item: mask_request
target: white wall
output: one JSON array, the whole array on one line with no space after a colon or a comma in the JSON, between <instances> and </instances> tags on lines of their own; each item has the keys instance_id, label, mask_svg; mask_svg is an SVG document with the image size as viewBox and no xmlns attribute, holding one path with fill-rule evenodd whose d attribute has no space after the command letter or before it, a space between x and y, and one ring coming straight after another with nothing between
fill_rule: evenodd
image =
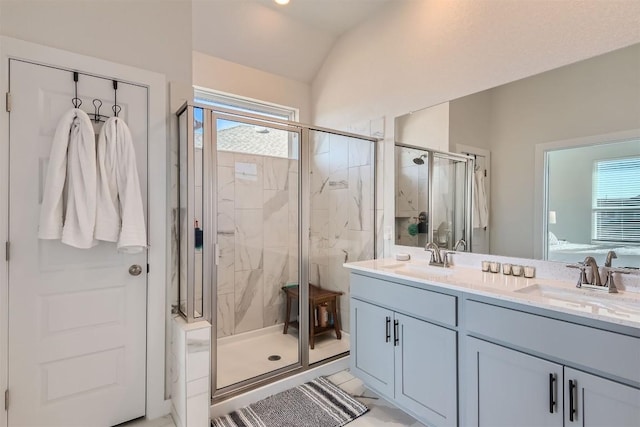
<instances>
[{"instance_id":1,"label":"white wall","mask_svg":"<svg viewBox=\"0 0 640 427\"><path fill-rule=\"evenodd\" d=\"M334 47L312 85L312 106L314 123L323 126L346 128L349 124L375 117L386 116L385 158L393 158L393 117L436 104L635 43L640 42L640 3L619 1L598 2L572 1L468 1L424 0L391 2L374 17L342 37ZM393 162L385 161L385 223L390 226L393 215Z\"/></svg>"},{"instance_id":2,"label":"white wall","mask_svg":"<svg viewBox=\"0 0 640 427\"><path fill-rule=\"evenodd\" d=\"M3 0L0 5L0 30L4 35L140 68L158 72L166 75L169 81L191 81L191 0L128 1L120 2L91 1Z\"/></svg>"},{"instance_id":3,"label":"white wall","mask_svg":"<svg viewBox=\"0 0 640 427\"><path fill-rule=\"evenodd\" d=\"M260 70L232 62L200 52L193 51L193 85L267 102L299 109L299 120L303 123L309 123L311 119L310 108L310 98L311 90L310 85Z\"/></svg>"}]
</instances>

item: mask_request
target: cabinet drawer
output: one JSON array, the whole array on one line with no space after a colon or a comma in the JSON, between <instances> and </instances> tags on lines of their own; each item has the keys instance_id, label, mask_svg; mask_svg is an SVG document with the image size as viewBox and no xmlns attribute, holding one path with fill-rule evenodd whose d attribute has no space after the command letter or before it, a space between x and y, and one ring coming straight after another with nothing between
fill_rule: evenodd
<instances>
[{"instance_id":1,"label":"cabinet drawer","mask_svg":"<svg viewBox=\"0 0 640 427\"><path fill-rule=\"evenodd\" d=\"M640 339L587 326L567 322L474 301L465 300L466 323L470 333L493 339L510 347L526 350L556 358L575 366L598 370L605 373L640 383L640 370L637 365L640 358Z\"/></svg>"},{"instance_id":2,"label":"cabinet drawer","mask_svg":"<svg viewBox=\"0 0 640 427\"><path fill-rule=\"evenodd\" d=\"M457 326L456 303L456 297L383 280L355 274L351 274L350 290L351 296L402 313L421 319L433 321L452 326Z\"/></svg>"}]
</instances>

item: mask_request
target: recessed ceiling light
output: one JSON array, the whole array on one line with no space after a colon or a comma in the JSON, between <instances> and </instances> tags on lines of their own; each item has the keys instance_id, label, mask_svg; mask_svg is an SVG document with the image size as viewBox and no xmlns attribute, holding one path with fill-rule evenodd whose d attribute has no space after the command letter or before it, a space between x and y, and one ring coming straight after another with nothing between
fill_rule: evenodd
<instances>
[{"instance_id":1,"label":"recessed ceiling light","mask_svg":"<svg viewBox=\"0 0 640 427\"><path fill-rule=\"evenodd\" d=\"M276 3L280 5L284 5L288 4L290 0L274 0L275 2Z\"/></svg>"}]
</instances>

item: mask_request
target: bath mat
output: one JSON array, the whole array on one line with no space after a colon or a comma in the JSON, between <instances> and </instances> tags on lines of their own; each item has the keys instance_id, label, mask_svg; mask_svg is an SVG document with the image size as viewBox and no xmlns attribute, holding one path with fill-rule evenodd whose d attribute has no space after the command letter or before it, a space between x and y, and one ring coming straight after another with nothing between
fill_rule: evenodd
<instances>
[{"instance_id":1,"label":"bath mat","mask_svg":"<svg viewBox=\"0 0 640 427\"><path fill-rule=\"evenodd\" d=\"M347 393L322 376L300 386L299 386L274 395L212 421L212 427L334 427L343 426L366 412L368 408L353 398Z\"/></svg>"}]
</instances>

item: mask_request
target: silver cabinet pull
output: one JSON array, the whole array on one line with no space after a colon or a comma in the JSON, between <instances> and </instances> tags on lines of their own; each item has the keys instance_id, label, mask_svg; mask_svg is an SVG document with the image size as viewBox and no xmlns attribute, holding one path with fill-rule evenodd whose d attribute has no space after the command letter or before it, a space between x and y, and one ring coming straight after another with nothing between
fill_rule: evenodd
<instances>
[{"instance_id":1,"label":"silver cabinet pull","mask_svg":"<svg viewBox=\"0 0 640 427\"><path fill-rule=\"evenodd\" d=\"M135 276L137 276L141 274L142 272L142 267L139 265L135 264L130 266L128 271L130 275Z\"/></svg>"}]
</instances>

